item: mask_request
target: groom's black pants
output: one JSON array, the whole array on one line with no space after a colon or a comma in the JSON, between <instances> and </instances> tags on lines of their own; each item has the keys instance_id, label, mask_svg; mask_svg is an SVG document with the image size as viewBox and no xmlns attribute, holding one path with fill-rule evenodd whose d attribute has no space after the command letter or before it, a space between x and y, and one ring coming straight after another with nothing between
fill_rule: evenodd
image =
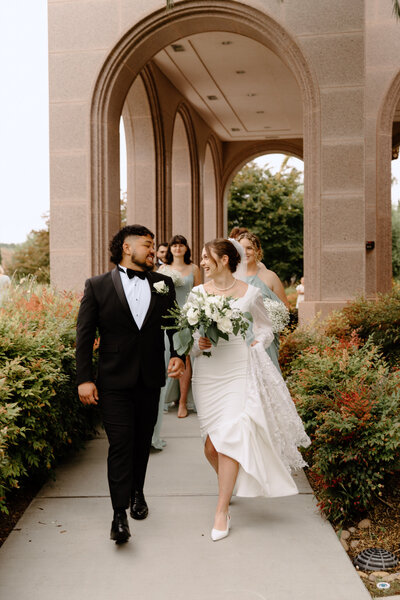
<instances>
[{"instance_id":1,"label":"groom's black pants","mask_svg":"<svg viewBox=\"0 0 400 600\"><path fill-rule=\"evenodd\" d=\"M157 419L160 389L147 387L142 380L139 380L134 388L125 390L99 390L99 403L106 433L109 441L108 464L108 480L112 504L114 509L128 509L130 498L135 490L142 491L144 483L154 427Z\"/></svg>"}]
</instances>

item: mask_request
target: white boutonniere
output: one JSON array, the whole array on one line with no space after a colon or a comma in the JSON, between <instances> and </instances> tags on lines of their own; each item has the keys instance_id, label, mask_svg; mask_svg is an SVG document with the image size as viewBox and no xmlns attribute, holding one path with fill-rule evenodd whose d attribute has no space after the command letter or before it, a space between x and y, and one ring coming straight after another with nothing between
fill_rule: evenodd
<instances>
[{"instance_id":1,"label":"white boutonniere","mask_svg":"<svg viewBox=\"0 0 400 600\"><path fill-rule=\"evenodd\" d=\"M164 295L168 293L169 292L169 288L165 282L166 281L159 281L155 283L154 282L153 287L155 292L159 294Z\"/></svg>"}]
</instances>

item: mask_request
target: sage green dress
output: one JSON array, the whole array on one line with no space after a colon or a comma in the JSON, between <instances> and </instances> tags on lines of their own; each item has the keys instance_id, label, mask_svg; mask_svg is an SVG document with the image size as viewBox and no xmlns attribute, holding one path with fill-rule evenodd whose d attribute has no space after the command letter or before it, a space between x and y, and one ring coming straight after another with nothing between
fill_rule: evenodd
<instances>
[{"instance_id":1,"label":"sage green dress","mask_svg":"<svg viewBox=\"0 0 400 600\"><path fill-rule=\"evenodd\" d=\"M259 278L257 274L255 275L246 277L246 282L251 285L260 289L263 299L268 298L272 300L282 302L280 298ZM278 357L279 357L279 333L274 333L274 339L270 346L266 350L277 369L281 372L280 369Z\"/></svg>"},{"instance_id":2,"label":"sage green dress","mask_svg":"<svg viewBox=\"0 0 400 600\"><path fill-rule=\"evenodd\" d=\"M170 404L179 400L180 395L179 380L167 377L165 386L161 390L160 396L158 418L154 430L152 440L152 445L154 449L162 450L166 443L160 436L163 414ZM193 287L194 281L194 277L193 272L183 278L184 285L175 287L176 301L181 308L185 303L189 294ZM165 335L165 364L167 368L170 358L170 353L169 340L167 335ZM188 391L187 404L188 409L195 409L192 392L191 384Z\"/></svg>"}]
</instances>

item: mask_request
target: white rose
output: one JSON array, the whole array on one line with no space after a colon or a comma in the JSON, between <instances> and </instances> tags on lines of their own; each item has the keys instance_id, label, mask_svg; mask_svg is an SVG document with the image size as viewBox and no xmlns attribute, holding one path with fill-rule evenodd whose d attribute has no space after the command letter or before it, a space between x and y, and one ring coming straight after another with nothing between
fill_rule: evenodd
<instances>
[{"instance_id":1,"label":"white rose","mask_svg":"<svg viewBox=\"0 0 400 600\"><path fill-rule=\"evenodd\" d=\"M220 318L222 319L217 320L217 325L219 330L224 333L232 333L233 329L231 320L227 317Z\"/></svg>"},{"instance_id":2,"label":"white rose","mask_svg":"<svg viewBox=\"0 0 400 600\"><path fill-rule=\"evenodd\" d=\"M159 281L155 283L154 282L153 286L157 293L164 294L168 292L168 287L165 282L166 281Z\"/></svg>"},{"instance_id":3,"label":"white rose","mask_svg":"<svg viewBox=\"0 0 400 600\"><path fill-rule=\"evenodd\" d=\"M211 315L211 319L214 321L217 321L222 318L221 314L220 314L219 310L214 308L212 311Z\"/></svg>"},{"instance_id":4,"label":"white rose","mask_svg":"<svg viewBox=\"0 0 400 600\"><path fill-rule=\"evenodd\" d=\"M191 307L187 312L187 314L186 314L189 324L193 326L197 324L199 320L199 313L196 309Z\"/></svg>"},{"instance_id":5,"label":"white rose","mask_svg":"<svg viewBox=\"0 0 400 600\"><path fill-rule=\"evenodd\" d=\"M205 313L207 317L211 319L212 317L213 312L211 307L209 305L205 305L204 310Z\"/></svg>"}]
</instances>

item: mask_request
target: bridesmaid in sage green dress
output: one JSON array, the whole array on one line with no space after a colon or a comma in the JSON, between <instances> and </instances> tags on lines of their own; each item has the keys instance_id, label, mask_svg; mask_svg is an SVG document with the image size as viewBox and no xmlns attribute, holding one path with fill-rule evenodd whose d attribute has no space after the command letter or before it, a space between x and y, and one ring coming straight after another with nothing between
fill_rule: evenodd
<instances>
[{"instance_id":1,"label":"bridesmaid in sage green dress","mask_svg":"<svg viewBox=\"0 0 400 600\"><path fill-rule=\"evenodd\" d=\"M273 271L269 270L260 262L262 258L262 250L260 240L256 235L249 232L246 232L239 235L238 240L245 252L247 260L247 273L246 282L260 289L263 299L268 298L275 301L282 301L289 310L289 305L283 285L277 275ZM275 333L273 342L266 350L277 369L280 371L279 360L279 334Z\"/></svg>"},{"instance_id":2,"label":"bridesmaid in sage green dress","mask_svg":"<svg viewBox=\"0 0 400 600\"><path fill-rule=\"evenodd\" d=\"M181 235L175 235L169 243L166 258L166 264L160 267L158 271L167 273L172 271L176 272L180 278L179 285L175 283L176 298L177 304L181 307L184 305L190 292L193 287L201 283L201 275L199 267L191 262L191 252L185 237ZM179 401L178 410L178 418L185 418L188 414L188 404L194 406L191 390L191 377L192 373L189 355L186 359L186 368L183 376L178 380L167 378L165 386L161 389L158 419L153 433L152 446L157 449L161 449L165 446L165 442L160 437L160 433L164 408L173 402ZM169 344L168 337L165 335L165 364L167 365L169 361Z\"/></svg>"}]
</instances>

